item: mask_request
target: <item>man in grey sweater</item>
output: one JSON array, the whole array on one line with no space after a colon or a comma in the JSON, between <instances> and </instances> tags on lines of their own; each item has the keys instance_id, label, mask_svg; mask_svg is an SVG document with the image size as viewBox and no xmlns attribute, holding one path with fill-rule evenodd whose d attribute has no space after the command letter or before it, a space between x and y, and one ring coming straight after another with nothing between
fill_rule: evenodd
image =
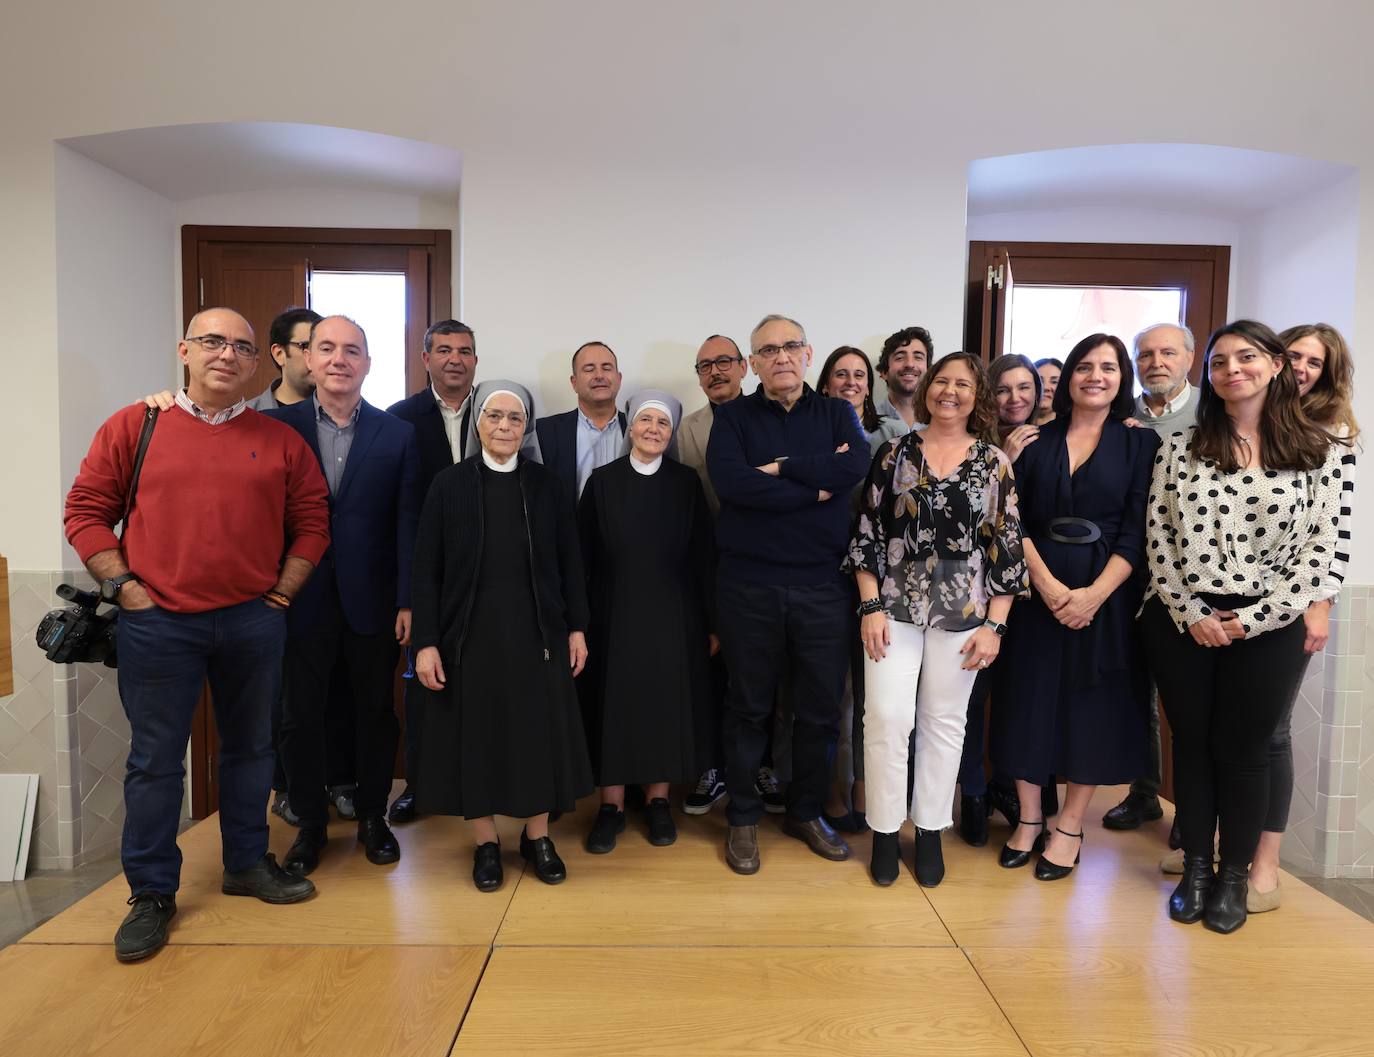
<instances>
[{"instance_id":1,"label":"man in grey sweater","mask_svg":"<svg viewBox=\"0 0 1374 1057\"><path fill-rule=\"evenodd\" d=\"M1136 400L1136 418L1142 425L1153 428L1163 436L1191 429L1195 425L1200 391L1187 380L1194 360L1195 338L1186 326L1176 323L1160 323L1145 328L1134 339L1136 371L1144 392ZM1130 830L1163 816L1158 797L1162 776L1162 764L1158 696L1152 677L1150 701L1151 758L1150 771L1136 780L1123 800L1104 815L1103 824L1107 829ZM1173 833L1169 842L1175 846Z\"/></svg>"}]
</instances>

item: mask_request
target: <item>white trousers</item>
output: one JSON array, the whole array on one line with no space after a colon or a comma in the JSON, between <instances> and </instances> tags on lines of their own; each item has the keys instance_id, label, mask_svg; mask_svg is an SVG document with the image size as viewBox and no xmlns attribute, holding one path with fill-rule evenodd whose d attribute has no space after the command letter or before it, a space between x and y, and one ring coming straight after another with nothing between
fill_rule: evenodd
<instances>
[{"instance_id":1,"label":"white trousers","mask_svg":"<svg viewBox=\"0 0 1374 1057\"><path fill-rule=\"evenodd\" d=\"M889 619L890 644L882 661L876 662L865 655L864 753L868 823L876 833L897 833L906 815L906 790L909 740L915 726L914 782L909 816L920 829L941 830L952 825L952 807L965 730L968 701L977 672L961 668L964 658L959 651L974 631L951 632L920 627Z\"/></svg>"}]
</instances>

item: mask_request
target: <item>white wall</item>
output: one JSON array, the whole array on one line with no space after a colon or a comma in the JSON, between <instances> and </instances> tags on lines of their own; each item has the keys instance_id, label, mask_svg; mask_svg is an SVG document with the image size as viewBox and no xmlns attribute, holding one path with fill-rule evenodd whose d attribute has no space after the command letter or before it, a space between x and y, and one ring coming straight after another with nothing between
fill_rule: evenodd
<instances>
[{"instance_id":1,"label":"white wall","mask_svg":"<svg viewBox=\"0 0 1374 1057\"><path fill-rule=\"evenodd\" d=\"M165 387L175 370L176 307L173 302L173 267L167 249L174 229L172 202L61 145L55 145L56 345L61 380L59 407L60 480L63 496L73 480L97 426L122 405L144 393ZM71 568L76 561L74 552L63 543L64 564Z\"/></svg>"}]
</instances>

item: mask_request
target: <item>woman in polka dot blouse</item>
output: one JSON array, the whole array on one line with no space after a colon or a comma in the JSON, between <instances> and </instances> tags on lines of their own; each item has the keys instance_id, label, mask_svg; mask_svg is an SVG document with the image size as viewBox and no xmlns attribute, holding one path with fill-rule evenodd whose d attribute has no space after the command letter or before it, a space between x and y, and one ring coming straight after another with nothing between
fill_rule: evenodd
<instances>
[{"instance_id":1,"label":"woman in polka dot blouse","mask_svg":"<svg viewBox=\"0 0 1374 1057\"><path fill-rule=\"evenodd\" d=\"M1147 552L1150 581L1141 615L1142 636L1174 737L1174 775L1184 856L1184 874L1168 905L1171 918L1188 924L1200 920L1217 932L1231 932L1245 924L1248 866L1263 827L1268 796L1268 746L1306 666L1304 613L1321 598L1336 546L1345 446L1303 412L1294 373L1280 339L1264 324L1242 320L1219 329L1209 341L1202 377L1196 430L1166 439L1156 459L1149 505ZM1213 876L1213 832L1220 830L1220 871Z\"/></svg>"}]
</instances>

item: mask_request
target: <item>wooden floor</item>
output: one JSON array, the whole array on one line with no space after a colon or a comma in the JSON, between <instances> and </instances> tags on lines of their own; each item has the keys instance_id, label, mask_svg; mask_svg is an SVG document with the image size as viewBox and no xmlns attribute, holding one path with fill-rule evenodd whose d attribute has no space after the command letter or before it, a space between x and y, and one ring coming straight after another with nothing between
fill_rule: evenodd
<instances>
[{"instance_id":1,"label":"wooden floor","mask_svg":"<svg viewBox=\"0 0 1374 1057\"><path fill-rule=\"evenodd\" d=\"M1157 871L1168 821L1128 834L1109 833L1096 822L1120 791L1102 790L1093 808L1082 865L1067 881L1047 885L995 862L1006 829L994 824L990 846L976 850L946 834L947 879L934 891L914 884L910 834L902 842L907 866L896 886L879 890L867 879L868 840L859 839L850 863L823 862L767 819L760 833L764 866L754 877L736 877L723 864L724 813L679 820L681 839L669 849L648 846L636 816L610 856L589 856L580 846L594 803L552 830L571 876L552 889L521 873L516 826L502 828L507 880L499 893L480 895L470 884L471 841L458 820L428 819L399 830L404 859L392 868L369 865L342 822L315 876L320 894L302 906L276 907L219 893L219 838L214 819L183 834L184 879L169 947L145 964L119 966L109 947L128 895L120 877L0 953L0 1056L245 1054L340 1055L643 1055L1064 1055L1369 1057L1374 1047L1374 925L1291 877L1284 876L1285 905L1227 938L1167 920L1164 903L1172 883ZM273 848L283 854L294 832L273 817Z\"/></svg>"}]
</instances>

